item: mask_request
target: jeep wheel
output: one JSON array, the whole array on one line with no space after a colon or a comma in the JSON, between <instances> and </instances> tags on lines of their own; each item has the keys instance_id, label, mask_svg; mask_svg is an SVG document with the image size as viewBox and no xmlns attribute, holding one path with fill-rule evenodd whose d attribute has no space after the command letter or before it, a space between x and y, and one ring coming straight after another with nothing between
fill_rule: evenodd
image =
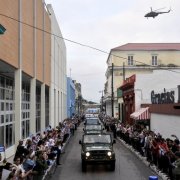
<instances>
[{"instance_id":1,"label":"jeep wheel","mask_svg":"<svg viewBox=\"0 0 180 180\"><path fill-rule=\"evenodd\" d=\"M82 171L85 172L86 170L86 163L83 159L82 161Z\"/></svg>"},{"instance_id":2,"label":"jeep wheel","mask_svg":"<svg viewBox=\"0 0 180 180\"><path fill-rule=\"evenodd\" d=\"M115 161L111 163L110 166L111 171L114 171L115 169Z\"/></svg>"}]
</instances>

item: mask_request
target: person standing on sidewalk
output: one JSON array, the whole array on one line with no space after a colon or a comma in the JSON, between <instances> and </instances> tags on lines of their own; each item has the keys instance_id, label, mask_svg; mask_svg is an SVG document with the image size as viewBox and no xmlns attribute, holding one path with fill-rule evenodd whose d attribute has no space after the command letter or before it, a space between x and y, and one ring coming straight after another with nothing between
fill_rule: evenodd
<instances>
[{"instance_id":1,"label":"person standing on sidewalk","mask_svg":"<svg viewBox=\"0 0 180 180\"><path fill-rule=\"evenodd\" d=\"M2 177L3 169L10 170L11 170L11 168L12 164L8 162L7 162L6 158L2 159L2 155L0 151L0 180Z\"/></svg>"},{"instance_id":2,"label":"person standing on sidewalk","mask_svg":"<svg viewBox=\"0 0 180 180\"><path fill-rule=\"evenodd\" d=\"M174 180L179 180L180 178L180 151L175 153L176 159L176 160L174 164L175 168L174 166L173 172Z\"/></svg>"}]
</instances>

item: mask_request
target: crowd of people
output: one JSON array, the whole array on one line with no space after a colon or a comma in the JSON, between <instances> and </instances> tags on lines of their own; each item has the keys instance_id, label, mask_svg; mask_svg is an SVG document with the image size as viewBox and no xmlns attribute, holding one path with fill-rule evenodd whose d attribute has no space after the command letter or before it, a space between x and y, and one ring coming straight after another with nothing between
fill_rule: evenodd
<instances>
[{"instance_id":1,"label":"crowd of people","mask_svg":"<svg viewBox=\"0 0 180 180\"><path fill-rule=\"evenodd\" d=\"M103 121L104 124L107 131L112 131L114 135L114 138L119 137L141 154L141 156L147 157L146 158L148 162L151 167L152 165L156 166L158 170L168 175L169 179L174 180L180 180L180 143L179 138L175 135L172 134L170 138L163 138L161 134L153 132L153 131L147 129L143 124L137 123L134 125L129 125L121 123L118 122L117 119L106 116L107 117L99 117L104 120Z\"/></svg>"},{"instance_id":2,"label":"crowd of people","mask_svg":"<svg viewBox=\"0 0 180 180\"><path fill-rule=\"evenodd\" d=\"M74 135L74 131L76 130L78 125L79 125L81 120L78 116L73 116L75 117L66 119L55 128L48 127L44 132L33 135L27 139L23 139L19 140L19 144L18 145L14 156L13 163L7 162L6 158L2 160L2 156L0 152L0 159L3 163L0 166L0 180L2 175L3 169L9 170L10 172L7 180L21 180L19 179L28 180L42 180L45 174L49 167L53 164L57 165L61 165L60 161L60 157L63 152L62 150L64 145L67 141L70 136Z\"/></svg>"},{"instance_id":3,"label":"crowd of people","mask_svg":"<svg viewBox=\"0 0 180 180\"><path fill-rule=\"evenodd\" d=\"M57 165L61 165L60 162L60 157L63 152L62 151L63 147L67 140L70 136L74 135L74 132L83 119L75 115L73 118L66 119L55 128L48 127L45 131L32 136L24 140L20 140L15 153L14 158L14 162L12 163L7 162L6 159L2 160L1 152L0 155L0 161L2 161L3 165L0 165L0 178L1 180L2 170L5 169L10 170L7 180L21 179L30 180L42 180L46 172L50 166L54 163ZM173 135L169 138L163 138L161 134L149 130L141 124L129 125L121 123L116 119L106 116L99 116L105 127L106 131L112 131L115 138L119 137L131 146L143 156L146 158L150 166L154 165L159 170L167 174L171 180L180 180L180 142L177 136Z\"/></svg>"}]
</instances>

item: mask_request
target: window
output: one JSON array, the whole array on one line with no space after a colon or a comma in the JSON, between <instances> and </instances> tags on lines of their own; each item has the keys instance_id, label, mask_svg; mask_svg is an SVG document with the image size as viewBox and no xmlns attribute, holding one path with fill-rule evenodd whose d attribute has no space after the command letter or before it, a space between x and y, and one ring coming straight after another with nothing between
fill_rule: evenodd
<instances>
[{"instance_id":1,"label":"window","mask_svg":"<svg viewBox=\"0 0 180 180\"><path fill-rule=\"evenodd\" d=\"M3 100L4 100L5 96L5 88L4 90L1 86L0 88L0 99Z\"/></svg>"},{"instance_id":2,"label":"window","mask_svg":"<svg viewBox=\"0 0 180 180\"><path fill-rule=\"evenodd\" d=\"M133 56L131 55L132 56L128 56L128 65L132 66L134 64L133 60Z\"/></svg>"},{"instance_id":3,"label":"window","mask_svg":"<svg viewBox=\"0 0 180 180\"><path fill-rule=\"evenodd\" d=\"M6 147L9 147L13 145L14 143L14 134L13 136L14 132L14 124L10 124L5 126L5 129L6 133L5 131L6 137L6 141L5 139Z\"/></svg>"},{"instance_id":4,"label":"window","mask_svg":"<svg viewBox=\"0 0 180 180\"><path fill-rule=\"evenodd\" d=\"M9 114L6 114L6 122L9 122Z\"/></svg>"},{"instance_id":5,"label":"window","mask_svg":"<svg viewBox=\"0 0 180 180\"><path fill-rule=\"evenodd\" d=\"M39 132L41 129L41 125L40 127L41 123L41 88L40 87L36 87L36 132Z\"/></svg>"},{"instance_id":6,"label":"window","mask_svg":"<svg viewBox=\"0 0 180 180\"><path fill-rule=\"evenodd\" d=\"M28 83L23 82L22 85L22 95L21 93L22 99L21 105L22 107L22 118L21 122L22 128L22 138L27 138L29 135L29 130L30 132L29 128L31 127L29 127L30 115L29 117L30 113L30 84Z\"/></svg>"},{"instance_id":7,"label":"window","mask_svg":"<svg viewBox=\"0 0 180 180\"><path fill-rule=\"evenodd\" d=\"M1 102L1 106L0 110L3 111L5 110L4 106L4 102Z\"/></svg>"},{"instance_id":8,"label":"window","mask_svg":"<svg viewBox=\"0 0 180 180\"><path fill-rule=\"evenodd\" d=\"M10 78L0 75L0 144L4 144L6 147L7 148L13 145L14 143L14 122L15 118L14 105L14 80Z\"/></svg>"},{"instance_id":9,"label":"window","mask_svg":"<svg viewBox=\"0 0 180 180\"><path fill-rule=\"evenodd\" d=\"M0 76L0 87L5 87L5 80L3 76Z\"/></svg>"},{"instance_id":10,"label":"window","mask_svg":"<svg viewBox=\"0 0 180 180\"><path fill-rule=\"evenodd\" d=\"M9 111L10 109L9 103L6 103L6 111Z\"/></svg>"},{"instance_id":11,"label":"window","mask_svg":"<svg viewBox=\"0 0 180 180\"><path fill-rule=\"evenodd\" d=\"M45 126L47 127L49 124L49 89L46 89L45 94ZM58 93L58 101L59 99L59 91ZM58 116L59 119L59 114ZM58 112L59 113L59 109ZM58 104L59 106L59 103Z\"/></svg>"},{"instance_id":12,"label":"window","mask_svg":"<svg viewBox=\"0 0 180 180\"><path fill-rule=\"evenodd\" d=\"M1 118L0 123L2 123L3 125L4 121L4 115L1 115L0 118Z\"/></svg>"},{"instance_id":13,"label":"window","mask_svg":"<svg viewBox=\"0 0 180 180\"><path fill-rule=\"evenodd\" d=\"M4 126L0 126L0 144L3 144L4 146L4 141L5 137L4 132Z\"/></svg>"},{"instance_id":14,"label":"window","mask_svg":"<svg viewBox=\"0 0 180 180\"><path fill-rule=\"evenodd\" d=\"M157 60L157 55L153 55L152 58L152 64L153 66L157 66L158 65Z\"/></svg>"}]
</instances>

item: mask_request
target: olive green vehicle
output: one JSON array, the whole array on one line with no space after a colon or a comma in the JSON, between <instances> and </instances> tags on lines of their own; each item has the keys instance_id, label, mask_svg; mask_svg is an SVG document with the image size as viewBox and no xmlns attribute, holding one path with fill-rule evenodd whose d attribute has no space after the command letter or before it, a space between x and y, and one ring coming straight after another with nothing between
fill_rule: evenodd
<instances>
[{"instance_id":1,"label":"olive green vehicle","mask_svg":"<svg viewBox=\"0 0 180 180\"><path fill-rule=\"evenodd\" d=\"M87 125L83 128L84 134L102 134L104 129L102 125L98 124L100 125Z\"/></svg>"},{"instance_id":2,"label":"olive green vehicle","mask_svg":"<svg viewBox=\"0 0 180 180\"><path fill-rule=\"evenodd\" d=\"M88 164L100 164L100 163L109 165L111 170L114 171L115 169L115 161L116 161L115 157L115 153L113 149L113 144L117 141L113 140L110 134L84 134L82 138L83 139L79 141L79 145L80 143L82 147L81 151L82 167L82 171L86 171L86 168Z\"/></svg>"}]
</instances>

